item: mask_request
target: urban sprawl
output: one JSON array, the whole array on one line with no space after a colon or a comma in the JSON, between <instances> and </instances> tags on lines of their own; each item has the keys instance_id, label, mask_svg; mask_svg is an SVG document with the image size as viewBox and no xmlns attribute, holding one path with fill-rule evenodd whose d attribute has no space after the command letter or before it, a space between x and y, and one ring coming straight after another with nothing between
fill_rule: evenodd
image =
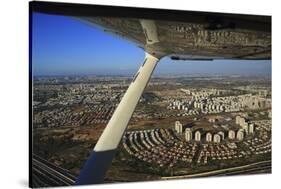
<instances>
[{"instance_id":1,"label":"urban sprawl","mask_svg":"<svg viewBox=\"0 0 281 189\"><path fill-rule=\"evenodd\" d=\"M121 142L117 154L107 177L111 180L150 180L162 177L182 175L238 166L271 159L271 78L249 77L230 77L216 76L204 77L200 76L188 77L182 76L170 77L154 77L147 87L139 102ZM33 123L35 142L35 153L60 166L68 169L77 175L84 161L88 156L121 99L131 81L130 77L63 76L59 77L34 77L33 106ZM128 170L135 173L134 179L128 176ZM116 172L123 176L116 178Z\"/></svg>"}]
</instances>

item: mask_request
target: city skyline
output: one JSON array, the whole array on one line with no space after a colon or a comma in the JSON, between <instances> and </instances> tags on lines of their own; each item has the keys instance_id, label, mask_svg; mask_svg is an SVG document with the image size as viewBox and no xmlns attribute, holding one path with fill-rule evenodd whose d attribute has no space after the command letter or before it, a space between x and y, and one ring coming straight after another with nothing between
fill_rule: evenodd
<instances>
[{"instance_id":1,"label":"city skyline","mask_svg":"<svg viewBox=\"0 0 281 189\"><path fill-rule=\"evenodd\" d=\"M144 54L143 50L132 43L126 40L108 34L94 27L90 27L86 24L80 21L70 17L33 13L32 44L32 48L33 54L32 58L33 74L36 76L75 75L125 75L132 76L137 71L143 60ZM158 65L154 75L198 74L215 75L254 75L271 76L271 60L225 60L203 61L175 61L165 56Z\"/></svg>"}]
</instances>

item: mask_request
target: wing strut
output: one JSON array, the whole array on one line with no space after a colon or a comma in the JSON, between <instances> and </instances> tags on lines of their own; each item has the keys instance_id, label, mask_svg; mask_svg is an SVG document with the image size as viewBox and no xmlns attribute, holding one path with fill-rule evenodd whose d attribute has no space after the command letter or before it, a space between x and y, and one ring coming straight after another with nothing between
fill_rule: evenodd
<instances>
[{"instance_id":1,"label":"wing strut","mask_svg":"<svg viewBox=\"0 0 281 189\"><path fill-rule=\"evenodd\" d=\"M112 116L105 129L99 139L96 145L89 158L86 162L75 184L78 185L89 184L102 183L104 179L106 172L109 167L114 156L120 141L126 129L130 119L141 96L150 78L159 59L147 53L146 52L144 62L142 66L140 67L133 80L122 99Z\"/></svg>"}]
</instances>

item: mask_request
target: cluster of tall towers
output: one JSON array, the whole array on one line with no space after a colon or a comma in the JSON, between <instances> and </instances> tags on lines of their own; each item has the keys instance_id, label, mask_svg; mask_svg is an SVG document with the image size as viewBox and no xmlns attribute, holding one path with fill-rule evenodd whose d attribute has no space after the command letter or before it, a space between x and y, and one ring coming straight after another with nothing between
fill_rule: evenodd
<instances>
[{"instance_id":1,"label":"cluster of tall towers","mask_svg":"<svg viewBox=\"0 0 281 189\"><path fill-rule=\"evenodd\" d=\"M227 138L229 140L236 140L241 141L246 137L244 136L254 134L255 125L244 118L240 116L236 116L236 124L239 125L239 128L217 131L216 132L210 131L205 132L203 129L198 129L194 131L193 130L192 128L185 128L184 133L183 133L183 129L184 129L182 124L180 121L176 121L175 124L175 129L178 134L183 134L184 134L185 140L186 142L194 140L196 142L200 142L204 138L205 142L210 142L219 143Z\"/></svg>"}]
</instances>

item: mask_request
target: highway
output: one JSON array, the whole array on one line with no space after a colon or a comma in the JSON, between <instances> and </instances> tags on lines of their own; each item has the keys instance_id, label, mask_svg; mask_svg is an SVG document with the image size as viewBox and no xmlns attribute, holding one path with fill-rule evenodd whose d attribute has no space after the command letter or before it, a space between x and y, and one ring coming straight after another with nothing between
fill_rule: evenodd
<instances>
[{"instance_id":1,"label":"highway","mask_svg":"<svg viewBox=\"0 0 281 189\"><path fill-rule=\"evenodd\" d=\"M246 165L228 168L216 170L205 172L193 174L176 176L165 177L161 177L161 179L166 180L171 179L190 178L202 177L217 176L237 175L247 174L264 173L271 173L271 160L267 160L269 161L263 161L250 164Z\"/></svg>"},{"instance_id":2,"label":"highway","mask_svg":"<svg viewBox=\"0 0 281 189\"><path fill-rule=\"evenodd\" d=\"M33 154L32 165L32 187L38 187L61 186L70 186L75 184L76 176L71 173L67 170L60 167L48 161L37 155ZM239 175L244 174L267 173L271 173L271 160L267 161L263 161L241 166L217 170L210 171L206 172L179 176L161 177L161 179L165 180L172 179L192 178L203 177L216 176Z\"/></svg>"},{"instance_id":3,"label":"highway","mask_svg":"<svg viewBox=\"0 0 281 189\"><path fill-rule=\"evenodd\" d=\"M57 166L38 156L34 154L33 153L32 166L32 187L38 187L59 186L69 186L74 185L74 183L76 178L77 177L72 174L69 171Z\"/></svg>"}]
</instances>

